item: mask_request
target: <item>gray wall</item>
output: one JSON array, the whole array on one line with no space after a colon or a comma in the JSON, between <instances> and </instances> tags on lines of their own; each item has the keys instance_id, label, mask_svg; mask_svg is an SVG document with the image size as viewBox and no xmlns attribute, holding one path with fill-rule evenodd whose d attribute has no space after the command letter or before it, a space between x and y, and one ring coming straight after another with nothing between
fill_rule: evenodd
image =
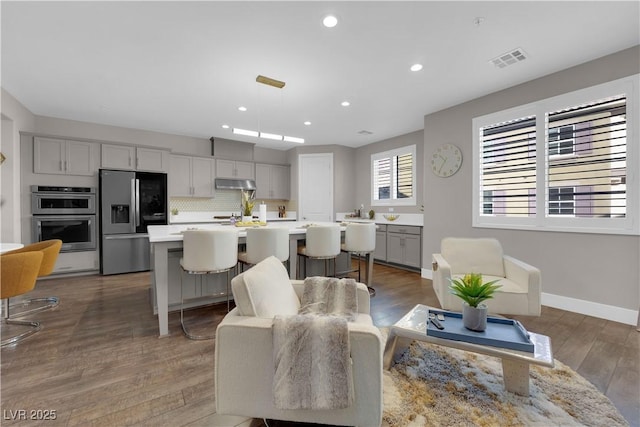
<instances>
[{"instance_id":1,"label":"gray wall","mask_svg":"<svg viewBox=\"0 0 640 427\"><path fill-rule=\"evenodd\" d=\"M360 202L355 196L355 182L358 171L354 166L355 162L355 149L348 147L336 145L326 145L324 146L319 146L297 147L288 151L288 161L291 165L291 200L297 203L298 197L298 155L303 154L328 153L333 153L334 181L334 212L343 212L350 211L358 207ZM368 173L368 169L362 173Z\"/></svg>"},{"instance_id":2,"label":"gray wall","mask_svg":"<svg viewBox=\"0 0 640 427\"><path fill-rule=\"evenodd\" d=\"M211 156L211 144L208 139L174 135L150 131L113 126L55 118L50 117L36 116L35 132L48 135L89 140L95 140L101 142L112 142L147 146L172 150L173 152L200 156Z\"/></svg>"},{"instance_id":3,"label":"gray wall","mask_svg":"<svg viewBox=\"0 0 640 427\"><path fill-rule=\"evenodd\" d=\"M397 206L393 207L395 213L421 213L420 207L423 203L423 188L424 170L421 159L424 157L424 134L422 129L414 132L360 147L356 149L356 158L355 169L357 172L355 181L356 183L356 196L357 208L361 203L365 205L365 211L372 209L379 213L387 213L389 208L380 206L371 207L371 155L375 153L387 151L393 149L416 144L416 206Z\"/></svg>"},{"instance_id":4,"label":"gray wall","mask_svg":"<svg viewBox=\"0 0 640 427\"><path fill-rule=\"evenodd\" d=\"M523 231L475 228L471 226L472 192L472 118L621 78L640 72L640 46L626 50L441 111L424 116L424 169L428 170L432 150L441 144L449 142L459 146L463 153L463 166L457 174L448 178L438 178L429 172L424 175L424 196L425 204L423 246L423 266L430 266L432 253L438 253L441 239L447 236L496 237L502 242L505 252L541 268L543 282L543 292L633 310L638 310L640 281L640 240L639 236ZM630 142L638 145L639 139L636 135Z\"/></svg>"},{"instance_id":5,"label":"gray wall","mask_svg":"<svg viewBox=\"0 0 640 427\"><path fill-rule=\"evenodd\" d=\"M6 156L6 160L0 168L0 195L1 199L0 206L0 241L7 242L20 242L20 193L21 167L20 162L21 154L20 131L35 131L35 116L10 94L2 88L1 93L1 106L2 128L0 143L0 150Z\"/></svg>"}]
</instances>

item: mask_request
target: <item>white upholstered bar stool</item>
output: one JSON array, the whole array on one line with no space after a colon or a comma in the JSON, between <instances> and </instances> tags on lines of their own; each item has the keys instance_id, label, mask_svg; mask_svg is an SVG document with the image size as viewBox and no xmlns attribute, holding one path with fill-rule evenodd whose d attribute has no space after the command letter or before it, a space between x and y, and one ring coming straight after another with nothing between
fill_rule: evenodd
<instances>
[{"instance_id":1,"label":"white upholstered bar stool","mask_svg":"<svg viewBox=\"0 0 640 427\"><path fill-rule=\"evenodd\" d=\"M200 276L201 280L207 274L227 273L226 289L227 311L229 311L230 285L229 271L236 266L238 253L238 231L234 228L223 228L207 230L188 230L183 233L183 257L180 261L181 269L188 274ZM183 274L181 274L181 297L180 320L183 332L190 339L199 340L215 338L215 334L207 336L191 334L185 326L184 321L184 303L182 283Z\"/></svg>"},{"instance_id":2,"label":"white upholstered bar stool","mask_svg":"<svg viewBox=\"0 0 640 427\"><path fill-rule=\"evenodd\" d=\"M287 228L281 227L256 227L246 229L246 252L238 252L238 261L244 265L254 265L271 256L274 256L284 263L289 259L289 232Z\"/></svg>"},{"instance_id":3,"label":"white upholstered bar stool","mask_svg":"<svg viewBox=\"0 0 640 427\"><path fill-rule=\"evenodd\" d=\"M358 256L358 282L361 282L361 260L362 256L371 256L375 250L376 238L376 223L348 223L346 227L345 236L345 241L341 246L342 251ZM367 272L367 285L370 296L375 296L376 290L369 286L372 279ZM348 270L350 272L356 270Z\"/></svg>"},{"instance_id":4,"label":"white upholstered bar stool","mask_svg":"<svg viewBox=\"0 0 640 427\"><path fill-rule=\"evenodd\" d=\"M298 248L298 256L304 257L305 263L305 277L307 269L307 259L319 259L324 260L324 276L328 276L328 270L327 265L333 258L334 262L334 276L335 274L335 258L340 254L341 236L341 231L339 225L312 225L307 228L306 235L306 245Z\"/></svg>"}]
</instances>

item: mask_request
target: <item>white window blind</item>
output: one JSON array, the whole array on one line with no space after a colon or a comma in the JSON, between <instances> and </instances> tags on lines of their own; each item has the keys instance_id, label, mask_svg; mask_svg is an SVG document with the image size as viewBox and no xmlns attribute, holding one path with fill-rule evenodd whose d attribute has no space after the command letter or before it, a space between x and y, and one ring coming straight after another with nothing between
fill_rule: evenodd
<instances>
[{"instance_id":1,"label":"white window blind","mask_svg":"<svg viewBox=\"0 0 640 427\"><path fill-rule=\"evenodd\" d=\"M379 205L406 205L415 204L415 145L410 146L384 152L373 154L371 166L372 174L372 193L371 202L372 206Z\"/></svg>"},{"instance_id":2,"label":"white window blind","mask_svg":"<svg viewBox=\"0 0 640 427\"><path fill-rule=\"evenodd\" d=\"M529 216L535 213L529 208L536 203L536 121L534 116L527 116L506 122L487 126L481 129L481 191L483 195L482 215L496 215L516 217Z\"/></svg>"},{"instance_id":3,"label":"white window blind","mask_svg":"<svg viewBox=\"0 0 640 427\"><path fill-rule=\"evenodd\" d=\"M627 102L625 95L567 108L547 114L548 138L547 179L550 190L547 211L548 215L559 214L568 214L566 209L556 209L555 203L551 201L551 188L560 188L565 200L570 197L575 206L572 214L578 217L625 217L627 212L626 199L627 147L626 108ZM556 144L563 144L572 148L557 149Z\"/></svg>"},{"instance_id":4,"label":"white window blind","mask_svg":"<svg viewBox=\"0 0 640 427\"><path fill-rule=\"evenodd\" d=\"M640 76L626 78L474 119L473 225L477 227L509 228L623 234L640 234L640 153L638 115Z\"/></svg>"}]
</instances>

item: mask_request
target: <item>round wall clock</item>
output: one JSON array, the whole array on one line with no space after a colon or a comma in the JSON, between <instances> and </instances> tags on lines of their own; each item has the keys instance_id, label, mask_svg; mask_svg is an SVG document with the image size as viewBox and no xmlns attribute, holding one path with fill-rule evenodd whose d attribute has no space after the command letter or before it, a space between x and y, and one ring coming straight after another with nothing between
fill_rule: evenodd
<instances>
[{"instance_id":1,"label":"round wall clock","mask_svg":"<svg viewBox=\"0 0 640 427\"><path fill-rule=\"evenodd\" d=\"M435 175L441 177L448 177L456 173L460 169L462 162L462 157L461 150L453 144L447 143L439 147L434 151L431 162L432 170Z\"/></svg>"}]
</instances>

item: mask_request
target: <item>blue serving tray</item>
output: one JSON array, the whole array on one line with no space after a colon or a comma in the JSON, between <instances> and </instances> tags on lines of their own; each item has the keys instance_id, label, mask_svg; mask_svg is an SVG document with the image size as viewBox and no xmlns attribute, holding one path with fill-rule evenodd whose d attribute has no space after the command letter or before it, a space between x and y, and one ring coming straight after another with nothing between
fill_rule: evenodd
<instances>
[{"instance_id":1,"label":"blue serving tray","mask_svg":"<svg viewBox=\"0 0 640 427\"><path fill-rule=\"evenodd\" d=\"M472 331L464 327L461 313L430 309L428 313L441 314L445 316L445 320L440 322L444 327L443 331L438 329L427 319L427 326L426 335L435 337L467 342L477 344L528 352L534 353L534 345L530 338L529 334L519 321L511 319L492 317L487 317L487 327L485 331L480 332Z\"/></svg>"}]
</instances>

